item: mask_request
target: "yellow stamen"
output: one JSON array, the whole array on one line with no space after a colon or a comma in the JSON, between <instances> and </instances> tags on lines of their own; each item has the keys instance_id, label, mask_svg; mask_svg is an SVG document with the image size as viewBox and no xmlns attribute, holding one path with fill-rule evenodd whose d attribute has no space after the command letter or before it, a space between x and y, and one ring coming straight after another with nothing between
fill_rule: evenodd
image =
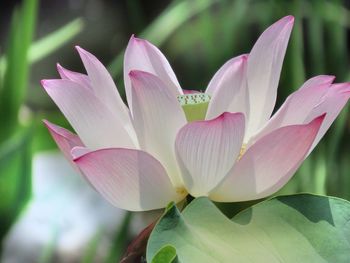
<instances>
[{"instance_id":1,"label":"yellow stamen","mask_svg":"<svg viewBox=\"0 0 350 263\"><path fill-rule=\"evenodd\" d=\"M243 144L240 150L239 157L238 155L238 160L241 159L245 152L247 147L247 144Z\"/></svg>"},{"instance_id":2,"label":"yellow stamen","mask_svg":"<svg viewBox=\"0 0 350 263\"><path fill-rule=\"evenodd\" d=\"M175 189L177 194L182 195L186 195L187 193L186 189L183 187L178 187Z\"/></svg>"}]
</instances>

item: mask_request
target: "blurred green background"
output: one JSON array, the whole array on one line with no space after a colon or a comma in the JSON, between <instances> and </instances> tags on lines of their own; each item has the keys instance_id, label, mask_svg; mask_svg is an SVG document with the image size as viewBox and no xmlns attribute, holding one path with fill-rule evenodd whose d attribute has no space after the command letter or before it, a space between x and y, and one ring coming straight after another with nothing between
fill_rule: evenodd
<instances>
[{"instance_id":1,"label":"blurred green background","mask_svg":"<svg viewBox=\"0 0 350 263\"><path fill-rule=\"evenodd\" d=\"M57 62L72 70L85 72L73 45L79 45L96 55L109 69L117 84L119 91L124 97L122 74L123 52L132 33L147 39L159 47L168 58L183 88L203 90L217 69L230 58L249 51L262 31L281 17L291 14L296 18L283 67L279 87L277 108L291 92L299 88L306 79L319 74L336 75L336 82L350 81L349 52L350 2L338 0L264 0L165 0L150 1L132 0L115 1L81 0L44 1L34 0L2 1L0 11L0 181L0 240L5 248L12 230L26 215L28 208L34 200L34 182L45 185L45 181L36 182L32 167L36 156L57 148L40 120L44 118L68 128L62 115L38 84L41 79L59 77L54 67ZM281 193L309 192L336 196L350 200L350 124L347 106L321 142ZM16 253L31 256L32 261L10 260L7 253L3 253L3 262L117 262L129 240L131 214L123 214L107 249L100 251L101 235L98 230L93 229L97 234L85 242L80 250L71 252L77 256L70 258L60 257L53 238L42 242L36 254L25 248L34 237L19 233L20 239L30 241L17 246Z\"/></svg>"}]
</instances>

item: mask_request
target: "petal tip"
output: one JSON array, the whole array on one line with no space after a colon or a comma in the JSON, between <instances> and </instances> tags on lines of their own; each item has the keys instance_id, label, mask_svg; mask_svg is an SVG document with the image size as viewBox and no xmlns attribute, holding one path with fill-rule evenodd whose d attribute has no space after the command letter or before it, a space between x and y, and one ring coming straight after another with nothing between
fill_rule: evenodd
<instances>
[{"instance_id":1,"label":"petal tip","mask_svg":"<svg viewBox=\"0 0 350 263\"><path fill-rule=\"evenodd\" d=\"M61 65L58 63L56 63L56 66L58 73L63 74L65 70L65 68Z\"/></svg>"},{"instance_id":2,"label":"petal tip","mask_svg":"<svg viewBox=\"0 0 350 263\"><path fill-rule=\"evenodd\" d=\"M76 45L74 46L77 51L79 52L85 50L78 45Z\"/></svg>"},{"instance_id":3,"label":"petal tip","mask_svg":"<svg viewBox=\"0 0 350 263\"><path fill-rule=\"evenodd\" d=\"M48 81L50 81L46 79L42 79L41 81L40 79L40 83L42 87L46 90L46 89L48 86Z\"/></svg>"},{"instance_id":4,"label":"petal tip","mask_svg":"<svg viewBox=\"0 0 350 263\"><path fill-rule=\"evenodd\" d=\"M77 160L82 158L82 157L90 152L86 147L78 146L76 146L72 148L70 152L71 156L72 156L72 160L75 162L77 162Z\"/></svg>"},{"instance_id":5,"label":"petal tip","mask_svg":"<svg viewBox=\"0 0 350 263\"><path fill-rule=\"evenodd\" d=\"M51 124L48 120L44 119L42 119L42 123L43 122L45 126L49 128L51 125Z\"/></svg>"},{"instance_id":6,"label":"petal tip","mask_svg":"<svg viewBox=\"0 0 350 263\"><path fill-rule=\"evenodd\" d=\"M295 19L296 18L292 15L289 15L285 17L286 21L293 23L294 23Z\"/></svg>"},{"instance_id":7,"label":"petal tip","mask_svg":"<svg viewBox=\"0 0 350 263\"><path fill-rule=\"evenodd\" d=\"M248 55L250 54L243 54L242 56L241 54L241 58L243 61L247 61L248 59Z\"/></svg>"},{"instance_id":8,"label":"petal tip","mask_svg":"<svg viewBox=\"0 0 350 263\"><path fill-rule=\"evenodd\" d=\"M59 127L54 124L45 119L42 120L42 121L48 130L51 134L51 135L56 134L58 134L62 136L62 133L61 135L58 129L58 128Z\"/></svg>"},{"instance_id":9,"label":"petal tip","mask_svg":"<svg viewBox=\"0 0 350 263\"><path fill-rule=\"evenodd\" d=\"M279 20L274 24L272 25L278 25L283 28L285 27L290 28L292 28L294 24L295 19L294 16L290 15L284 17Z\"/></svg>"},{"instance_id":10,"label":"petal tip","mask_svg":"<svg viewBox=\"0 0 350 263\"><path fill-rule=\"evenodd\" d=\"M243 113L239 112L223 112L223 113L216 117L210 120L202 121L198 121L201 122L209 124L214 123L217 121L221 122L229 119L232 118L244 119L245 117Z\"/></svg>"},{"instance_id":11,"label":"petal tip","mask_svg":"<svg viewBox=\"0 0 350 263\"><path fill-rule=\"evenodd\" d=\"M130 39L132 42L133 43L141 44L145 42L145 40L137 37L134 35L136 34L132 34L131 38Z\"/></svg>"},{"instance_id":12,"label":"petal tip","mask_svg":"<svg viewBox=\"0 0 350 263\"><path fill-rule=\"evenodd\" d=\"M130 70L128 74L130 78L133 78L137 76L138 75L138 71L136 70L131 70L131 72Z\"/></svg>"},{"instance_id":13,"label":"petal tip","mask_svg":"<svg viewBox=\"0 0 350 263\"><path fill-rule=\"evenodd\" d=\"M309 123L312 124L314 124L316 126L320 126L323 122L327 114L328 113L323 113L323 114L317 117Z\"/></svg>"},{"instance_id":14,"label":"petal tip","mask_svg":"<svg viewBox=\"0 0 350 263\"><path fill-rule=\"evenodd\" d=\"M90 53L81 47L77 45L76 44L75 48L81 57L83 56L85 57L89 57L89 55L92 55Z\"/></svg>"},{"instance_id":15,"label":"petal tip","mask_svg":"<svg viewBox=\"0 0 350 263\"><path fill-rule=\"evenodd\" d=\"M332 75L323 75L324 80L327 84L328 83L332 84L336 78L336 76Z\"/></svg>"},{"instance_id":16,"label":"petal tip","mask_svg":"<svg viewBox=\"0 0 350 263\"><path fill-rule=\"evenodd\" d=\"M151 76L151 74L153 77L153 74L152 74L151 73L140 70L131 70L128 74L130 78L135 79L139 79L140 77L147 76Z\"/></svg>"}]
</instances>

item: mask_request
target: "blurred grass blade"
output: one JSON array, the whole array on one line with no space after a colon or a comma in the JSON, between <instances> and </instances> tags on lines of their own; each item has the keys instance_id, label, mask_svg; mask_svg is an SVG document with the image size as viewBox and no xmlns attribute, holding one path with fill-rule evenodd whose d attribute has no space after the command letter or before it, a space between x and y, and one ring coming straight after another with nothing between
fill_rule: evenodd
<instances>
[{"instance_id":1,"label":"blurred grass blade","mask_svg":"<svg viewBox=\"0 0 350 263\"><path fill-rule=\"evenodd\" d=\"M49 263L54 261L55 251L55 247L57 246L58 240L58 229L56 228L52 228L50 232L52 235L50 239L46 244L42 250L38 259L38 263Z\"/></svg>"},{"instance_id":2,"label":"blurred grass blade","mask_svg":"<svg viewBox=\"0 0 350 263\"><path fill-rule=\"evenodd\" d=\"M82 19L78 18L70 22L61 28L49 34L43 38L36 42L30 47L28 59L30 63L34 63L47 56L62 46L73 38L83 30L84 24Z\"/></svg>"},{"instance_id":3,"label":"blurred grass blade","mask_svg":"<svg viewBox=\"0 0 350 263\"><path fill-rule=\"evenodd\" d=\"M27 128L18 130L11 138L0 144L0 194L1 198L0 207L0 211L1 215L0 220L0 243L5 234L24 206L29 198L31 193L31 143L33 135L33 126Z\"/></svg>"},{"instance_id":4,"label":"blurred grass blade","mask_svg":"<svg viewBox=\"0 0 350 263\"><path fill-rule=\"evenodd\" d=\"M290 80L290 91L293 91L299 88L305 80L305 72L303 60L304 55L303 44L303 29L301 21L302 4L300 0L296 0L292 2L291 10L295 17L294 28L290 39L289 48L288 46L289 51L289 55L288 60L290 63L290 69L288 72Z\"/></svg>"},{"instance_id":5,"label":"blurred grass blade","mask_svg":"<svg viewBox=\"0 0 350 263\"><path fill-rule=\"evenodd\" d=\"M162 44L172 33L184 23L197 14L203 11L207 8L213 4L217 2L217 0L194 0L192 1L176 1L167 8L165 9L163 13L158 16L140 35L140 37L145 38L149 40L154 44L158 46ZM112 76L115 77L121 74L123 65L123 58L124 52L121 52L111 63L108 68Z\"/></svg>"},{"instance_id":6,"label":"blurred grass blade","mask_svg":"<svg viewBox=\"0 0 350 263\"><path fill-rule=\"evenodd\" d=\"M315 161L315 168L313 184L315 188L314 193L321 195L326 195L327 172L327 164L325 150L324 144L318 146L320 147L320 148L318 152L317 157Z\"/></svg>"},{"instance_id":7,"label":"blurred grass blade","mask_svg":"<svg viewBox=\"0 0 350 263\"><path fill-rule=\"evenodd\" d=\"M113 241L113 245L110 250L104 262L107 263L111 263L118 262L120 261L127 246L129 241L128 239L129 233L129 228L131 221L132 217L132 213L127 211L120 227L115 236Z\"/></svg>"},{"instance_id":8,"label":"blurred grass blade","mask_svg":"<svg viewBox=\"0 0 350 263\"><path fill-rule=\"evenodd\" d=\"M51 33L36 41L32 43L29 49L28 54L28 63L32 64L39 61L54 52L65 44L80 33L81 33L84 27L84 22L81 18L77 18ZM4 71L6 68L6 60L4 56L0 56L0 80L1 78L1 71Z\"/></svg>"},{"instance_id":9,"label":"blurred grass blade","mask_svg":"<svg viewBox=\"0 0 350 263\"><path fill-rule=\"evenodd\" d=\"M322 8L323 2L321 1L313 0L308 7L309 11L313 10L313 15L309 17L307 21L308 23L307 31L308 41L306 42L308 45L308 51L310 52L309 61L309 66L311 75L315 75L324 74L325 70L325 51L323 37L324 37L323 20L320 14L320 11L315 11Z\"/></svg>"},{"instance_id":10,"label":"blurred grass blade","mask_svg":"<svg viewBox=\"0 0 350 263\"><path fill-rule=\"evenodd\" d=\"M101 242L102 234L101 230L99 229L97 229L95 234L89 242L88 241L87 247L84 252L82 256L81 263L92 263L97 261L97 256L98 248Z\"/></svg>"},{"instance_id":11,"label":"blurred grass blade","mask_svg":"<svg viewBox=\"0 0 350 263\"><path fill-rule=\"evenodd\" d=\"M2 88L0 91L0 121L7 124L3 125L0 131L0 142L11 135L14 131L18 122L17 118L19 109L24 99L26 91L28 79L28 64L27 55L33 36L34 30L36 23L38 4L38 0L25 0L20 9L15 10L12 19L9 40L7 44L6 55L7 66L4 74L4 78Z\"/></svg>"},{"instance_id":12,"label":"blurred grass blade","mask_svg":"<svg viewBox=\"0 0 350 263\"><path fill-rule=\"evenodd\" d=\"M350 12L343 10L343 1L336 0L330 5L324 1L323 10L322 14L328 12L328 7L338 11L335 18L338 20L325 22L327 45L327 58L329 67L328 70L331 74L335 74L337 77L337 82L348 81L347 77L349 66L347 58L348 58L347 33L347 29L341 21L346 20ZM333 177L333 174L339 172L339 164L338 160L340 159L342 145L341 144L349 114L349 108L347 105L342 112L341 112L330 131L327 143L327 165L328 163L327 171L330 177ZM330 178L329 183L337 185L346 179L339 178L336 180L331 180L335 178ZM349 173L343 173L338 177L344 177L349 176Z\"/></svg>"}]
</instances>

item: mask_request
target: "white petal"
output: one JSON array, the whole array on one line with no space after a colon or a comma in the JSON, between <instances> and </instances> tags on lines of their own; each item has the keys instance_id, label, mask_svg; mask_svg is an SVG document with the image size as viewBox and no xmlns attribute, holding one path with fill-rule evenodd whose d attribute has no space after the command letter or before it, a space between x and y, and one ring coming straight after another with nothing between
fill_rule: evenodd
<instances>
[{"instance_id":1,"label":"white petal","mask_svg":"<svg viewBox=\"0 0 350 263\"><path fill-rule=\"evenodd\" d=\"M111 113L109 109L96 98L90 89L81 86L73 81L59 79L61 80L43 80L42 84L46 91L58 106L87 147L91 149L95 149L107 147L119 147L136 148L133 140L128 133L122 122L116 115Z\"/></svg>"},{"instance_id":2,"label":"white petal","mask_svg":"<svg viewBox=\"0 0 350 263\"><path fill-rule=\"evenodd\" d=\"M335 84L330 87L327 92L323 97L320 103L315 106L307 117L305 121L309 121L319 115L326 113L326 116L319 131L309 152L310 153L318 143L327 131L336 118L344 107L348 101L350 97L350 83L341 83L339 84Z\"/></svg>"},{"instance_id":3,"label":"white petal","mask_svg":"<svg viewBox=\"0 0 350 263\"><path fill-rule=\"evenodd\" d=\"M142 211L162 208L172 201L179 202L186 196L186 192L176 192L176 190L172 185L164 169L160 163L150 155L142 151L127 149L114 148L110 149L103 149L88 153L74 160L77 165L87 179L98 192L114 205L120 208L133 211Z\"/></svg>"},{"instance_id":4,"label":"white petal","mask_svg":"<svg viewBox=\"0 0 350 263\"><path fill-rule=\"evenodd\" d=\"M156 76L146 72L140 71L130 71L130 76L132 84L132 97L133 101L132 106L135 129L138 136L141 149L150 153L161 162L166 169L174 185L181 186L182 182L176 160L174 146L176 134L181 127L186 124L186 119L183 111L176 97L170 90L166 88L164 83Z\"/></svg>"},{"instance_id":5,"label":"white petal","mask_svg":"<svg viewBox=\"0 0 350 263\"><path fill-rule=\"evenodd\" d=\"M67 69L66 69L59 64L57 64L57 69L62 79L67 79L77 83L80 84L80 85L90 89L93 90L93 88L90 80L88 76L85 74L80 73L71 71Z\"/></svg>"},{"instance_id":6,"label":"white petal","mask_svg":"<svg viewBox=\"0 0 350 263\"><path fill-rule=\"evenodd\" d=\"M274 130L284 126L298 124L304 124L310 122L314 118L324 113L325 112L319 112L315 114L308 118L314 107L320 103L321 99L329 89L332 82L333 82L334 78L333 76L317 76L305 82L302 87L290 95L282 105L280 108L267 123L265 127L254 136L248 143L251 144Z\"/></svg>"},{"instance_id":7,"label":"white petal","mask_svg":"<svg viewBox=\"0 0 350 263\"><path fill-rule=\"evenodd\" d=\"M129 111L128 109L122 100L112 78L107 70L99 60L93 55L80 47L77 46L76 48L82 60L91 82L92 86L95 96L113 112L117 114L127 128L130 133L134 133L132 126Z\"/></svg>"},{"instance_id":8,"label":"white petal","mask_svg":"<svg viewBox=\"0 0 350 263\"><path fill-rule=\"evenodd\" d=\"M149 42L145 40L137 38L132 36L127 47L125 52L124 63L124 77L125 89L129 106L132 110L132 97L131 84L129 76L130 71L135 70L143 71L154 74L161 79L164 83L166 88L175 96L182 94L182 90L174 73L169 63L165 57L158 48Z\"/></svg>"},{"instance_id":9,"label":"white petal","mask_svg":"<svg viewBox=\"0 0 350 263\"><path fill-rule=\"evenodd\" d=\"M248 57L247 75L250 103L250 117L247 129L247 136L248 138L264 125L268 119L269 119L275 105L277 93L277 89L284 57L291 31L293 26L294 20L293 16L288 16L281 19L264 31L257 41Z\"/></svg>"},{"instance_id":10,"label":"white petal","mask_svg":"<svg viewBox=\"0 0 350 263\"><path fill-rule=\"evenodd\" d=\"M318 117L308 124L300 125L293 125L280 128L274 131L262 138L250 147L229 173L219 186L210 193L210 198L216 201L227 202L244 201L258 199L268 196L279 190L290 178L303 161L309 150L315 138L324 119L324 115Z\"/></svg>"},{"instance_id":11,"label":"white petal","mask_svg":"<svg viewBox=\"0 0 350 263\"><path fill-rule=\"evenodd\" d=\"M83 147L84 145L80 139L77 135L72 133L69 131L46 120L44 120L44 123L48 129L51 135L55 141L57 145L64 155L67 160L73 165L73 167L77 169L76 165L73 161L73 157L71 154L71 150L75 147Z\"/></svg>"},{"instance_id":12,"label":"white petal","mask_svg":"<svg viewBox=\"0 0 350 263\"><path fill-rule=\"evenodd\" d=\"M225 113L215 119L207 121L197 121L189 123L180 130L176 139L176 148L177 158L181 168L186 188L193 197L206 196L224 177L232 167L240 152L244 135L244 115L241 113Z\"/></svg>"},{"instance_id":13,"label":"white petal","mask_svg":"<svg viewBox=\"0 0 350 263\"><path fill-rule=\"evenodd\" d=\"M243 55L232 59L225 63L214 76L210 82L206 91L211 97L211 98L205 119L211 119L220 115L224 112L243 112L247 122L249 115L249 98L246 79L246 69L247 55Z\"/></svg>"}]
</instances>

